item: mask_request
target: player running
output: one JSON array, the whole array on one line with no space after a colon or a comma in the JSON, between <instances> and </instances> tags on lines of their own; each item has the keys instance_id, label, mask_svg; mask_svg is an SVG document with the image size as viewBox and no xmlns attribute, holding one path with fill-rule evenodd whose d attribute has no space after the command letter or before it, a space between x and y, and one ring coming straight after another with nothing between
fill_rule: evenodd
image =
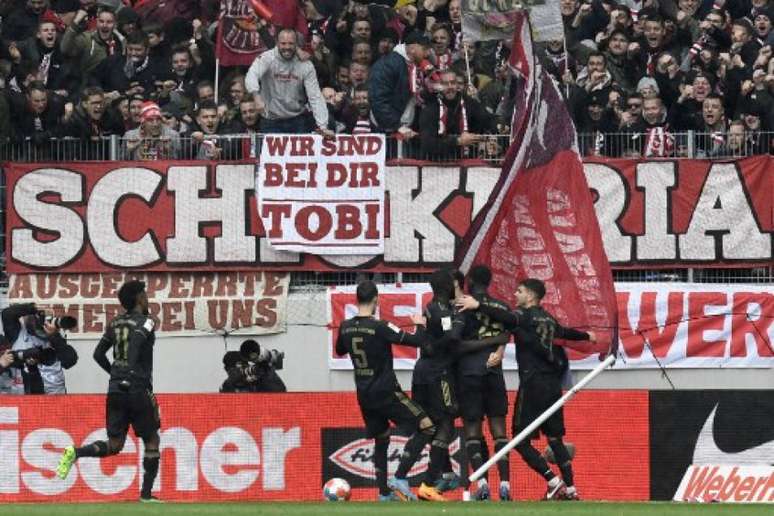
<instances>
[{"instance_id":1,"label":"player running","mask_svg":"<svg viewBox=\"0 0 774 516\"><path fill-rule=\"evenodd\" d=\"M467 296L458 301L458 306L464 310L478 309L484 314L505 324L506 328L513 333L516 344L516 353L520 383L513 416L513 431L514 437L562 397L562 379L569 369L569 362L564 348L555 344L554 339L597 341L595 334L564 327L539 304L546 293L543 281L531 278L520 282L515 293L518 307L516 311L512 312L480 302L473 297ZM556 499L575 500L579 498L574 482L570 455L562 440L565 433L563 409L561 408L550 417L526 440L516 446L516 450L531 469L544 477L547 482L546 500ZM538 438L541 430L546 437L562 475L561 479L554 474L541 454L532 446L531 441Z\"/></svg>"},{"instance_id":2,"label":"player running","mask_svg":"<svg viewBox=\"0 0 774 516\"><path fill-rule=\"evenodd\" d=\"M425 341L424 334L420 326L415 334L406 333L393 325L377 319L374 316L378 301L378 289L373 281L364 281L359 284L356 291L358 314L342 323L335 348L339 355L349 354L353 365L358 401L365 424L367 437L375 440L373 458L380 501L400 500L404 501L417 499L408 485L407 474L430 439L436 432L436 427L420 405L410 399L401 389L393 369L392 344L419 346ZM387 480L387 456L390 439L390 420L399 426L411 427L417 430L405 446L395 478ZM415 316L411 319L417 324L423 322L422 316Z\"/></svg>"},{"instance_id":3,"label":"player running","mask_svg":"<svg viewBox=\"0 0 774 516\"><path fill-rule=\"evenodd\" d=\"M61 480L67 477L74 462L80 457L104 457L117 454L123 449L129 427L133 427L135 434L144 441L143 474L140 502L160 502L150 493L159 470L160 454L159 449L160 439L159 435L160 421L158 405L152 389L154 333L154 322L148 315L148 300L143 281L129 281L119 289L118 298L126 312L118 316L109 323L94 352L94 359L110 376L106 405L107 441L97 441L80 448L67 446L62 455L56 471ZM113 363L109 362L105 355L111 347L113 351Z\"/></svg>"}]
</instances>

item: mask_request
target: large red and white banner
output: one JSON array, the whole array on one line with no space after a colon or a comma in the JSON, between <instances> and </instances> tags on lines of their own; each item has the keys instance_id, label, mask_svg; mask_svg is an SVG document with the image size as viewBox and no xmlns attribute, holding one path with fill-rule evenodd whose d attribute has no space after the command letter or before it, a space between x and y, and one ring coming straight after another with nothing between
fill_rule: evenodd
<instances>
[{"instance_id":1,"label":"large red and white banner","mask_svg":"<svg viewBox=\"0 0 774 516\"><path fill-rule=\"evenodd\" d=\"M290 501L322 501L322 484L333 475L346 478L353 487L354 500L376 500L372 460L373 441L364 439L365 432L354 392L332 392L328 393L157 395L161 412L161 467L153 493L162 500L185 502L278 500ZM35 502L94 502L138 500L142 475L143 443L130 433L122 452L108 459L85 458L78 460L64 482L54 474L62 450L69 445L79 446L105 438L105 396L96 395L70 395L66 396L0 396L0 503ZM644 391L601 391L580 393L564 410L569 439L578 448L574 463L578 487L585 499L620 500L647 500L649 495L648 393ZM545 480L529 470L521 460L511 460L512 492L517 499L538 500L545 490ZM395 470L406 438L396 434L391 439L389 470ZM422 478L427 459L426 455L410 474L412 484ZM461 499L461 489L450 493L451 499ZM627 430L625 440L616 438L624 426Z\"/></svg>"},{"instance_id":2,"label":"large red and white banner","mask_svg":"<svg viewBox=\"0 0 774 516\"><path fill-rule=\"evenodd\" d=\"M385 135L339 135L334 139L324 139L319 135L277 135L264 135L256 178L256 190L259 213L271 247L278 251L333 255L380 255L384 253Z\"/></svg>"},{"instance_id":3,"label":"large red and white banner","mask_svg":"<svg viewBox=\"0 0 774 516\"><path fill-rule=\"evenodd\" d=\"M611 262L618 266L637 267L705 265L719 267L737 264L754 264L769 265L773 262L774 228L774 176L771 172L774 162L770 156L759 156L732 162L715 162L708 160L646 161L612 160L586 163L584 168L588 184L596 196L595 209L602 230L606 253Z\"/></svg>"},{"instance_id":4,"label":"large red and white banner","mask_svg":"<svg viewBox=\"0 0 774 516\"><path fill-rule=\"evenodd\" d=\"M8 272L117 272L134 269L161 271L195 271L260 269L322 271L350 269L377 271L425 271L461 261L462 242L477 232L472 223L485 211L493 194L499 191L501 172L491 167L411 165L389 166L385 173L384 253L380 255L321 256L275 250L268 242L256 208L255 163L149 162L109 162L105 163L6 164L6 255ZM755 266L771 264L774 229L774 173L774 157L759 156L728 163L686 160L641 162L621 160L585 163L586 180L593 194L606 254L615 267Z\"/></svg>"},{"instance_id":5,"label":"large red and white banner","mask_svg":"<svg viewBox=\"0 0 774 516\"><path fill-rule=\"evenodd\" d=\"M616 283L619 329L619 358L614 367L620 369L669 367L680 368L753 367L774 367L774 294L768 286L665 283ZM378 316L412 332L409 316L420 312L433 295L427 284L405 284L400 286L380 286ZM329 327L329 366L333 369L353 369L349 357L336 356L334 348L338 328L343 320L356 314L355 286L334 288L328 292ZM568 351L573 369L591 369L600 362L595 353L582 351L583 342L576 348ZM395 369L412 369L417 356L416 347L393 346ZM508 344L502 366L509 371L517 368L513 345Z\"/></svg>"},{"instance_id":6,"label":"large red and white banner","mask_svg":"<svg viewBox=\"0 0 774 516\"><path fill-rule=\"evenodd\" d=\"M287 315L287 301L290 273L244 271L238 272L194 273L142 273L138 272L93 274L23 274L10 276L7 302L12 303L34 302L57 316L68 315L78 319L78 326L67 333L70 339L94 339L102 336L107 323L123 311L117 298L117 291L126 280L138 279L146 282L150 314L156 322L157 333L162 336L198 336L223 332L240 335L255 335L277 333L286 331Z\"/></svg>"}]
</instances>

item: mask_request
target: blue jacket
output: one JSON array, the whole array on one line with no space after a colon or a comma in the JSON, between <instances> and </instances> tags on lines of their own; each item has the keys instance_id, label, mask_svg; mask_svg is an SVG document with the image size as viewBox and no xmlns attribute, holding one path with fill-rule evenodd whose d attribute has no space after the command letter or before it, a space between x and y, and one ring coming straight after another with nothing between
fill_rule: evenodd
<instances>
[{"instance_id":1,"label":"blue jacket","mask_svg":"<svg viewBox=\"0 0 774 516\"><path fill-rule=\"evenodd\" d=\"M405 58L398 52L392 51L374 64L370 74L368 87L369 91L369 99L372 113L378 124L380 130L388 133L396 131L400 126L401 116L411 97L408 84L408 65Z\"/></svg>"}]
</instances>

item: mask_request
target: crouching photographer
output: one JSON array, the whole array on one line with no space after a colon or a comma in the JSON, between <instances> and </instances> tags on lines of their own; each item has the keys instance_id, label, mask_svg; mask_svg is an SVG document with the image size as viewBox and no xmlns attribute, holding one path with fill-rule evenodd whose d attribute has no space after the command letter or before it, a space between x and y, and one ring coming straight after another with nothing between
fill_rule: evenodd
<instances>
[{"instance_id":1,"label":"crouching photographer","mask_svg":"<svg viewBox=\"0 0 774 516\"><path fill-rule=\"evenodd\" d=\"M242 343L239 352L234 351L228 352L224 355L223 362L228 377L221 386L220 392L228 393L239 392L286 392L287 388L276 371L283 369L284 353L275 350L261 349L260 345L254 340L247 340Z\"/></svg>"},{"instance_id":2,"label":"crouching photographer","mask_svg":"<svg viewBox=\"0 0 774 516\"><path fill-rule=\"evenodd\" d=\"M73 367L79 358L73 346L69 346L59 330L70 330L78 324L73 317L54 317L38 309L34 303L13 304L0 312L7 341L11 344L12 361L8 370L11 379L9 390L11 394L66 394L64 370Z\"/></svg>"}]
</instances>

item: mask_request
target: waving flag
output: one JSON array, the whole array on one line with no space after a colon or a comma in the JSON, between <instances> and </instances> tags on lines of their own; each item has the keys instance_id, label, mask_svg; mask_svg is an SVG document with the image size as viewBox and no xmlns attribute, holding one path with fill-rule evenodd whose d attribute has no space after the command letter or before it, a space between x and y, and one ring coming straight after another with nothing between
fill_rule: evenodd
<instances>
[{"instance_id":1,"label":"waving flag","mask_svg":"<svg viewBox=\"0 0 774 516\"><path fill-rule=\"evenodd\" d=\"M595 347L579 342L577 349L582 352L603 353L617 346L617 308L610 266L605 254L600 231L578 151L573 123L553 80L536 60L532 49L526 17L522 13L516 20L510 63L514 74L515 89L512 142L504 161L501 177L487 206L474 223L477 229L463 246L462 267L465 271L473 264L487 264L493 271L492 294L513 303L517 283L528 276L545 281L547 292L542 304L564 325L595 331L602 337Z\"/></svg>"},{"instance_id":2,"label":"waving flag","mask_svg":"<svg viewBox=\"0 0 774 516\"><path fill-rule=\"evenodd\" d=\"M546 41L564 38L563 25L558 0L532 0L523 4L519 2L505 2L474 0L462 0L462 23L465 39L469 41L476 41L506 39L512 39L514 32L518 33L517 23L527 12L531 21L532 33L534 41Z\"/></svg>"}]
</instances>

